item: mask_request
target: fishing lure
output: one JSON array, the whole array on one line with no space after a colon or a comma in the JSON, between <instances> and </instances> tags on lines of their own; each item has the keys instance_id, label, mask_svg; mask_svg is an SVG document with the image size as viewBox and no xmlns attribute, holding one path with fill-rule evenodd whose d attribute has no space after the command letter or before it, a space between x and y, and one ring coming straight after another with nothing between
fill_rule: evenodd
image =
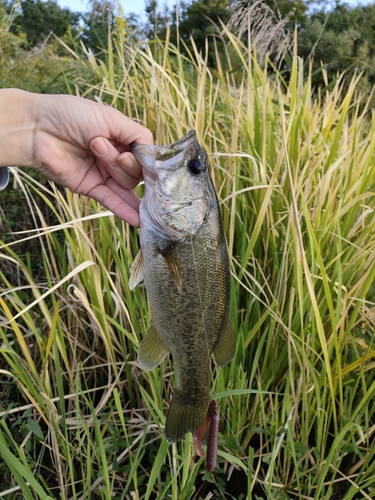
<instances>
[{"instance_id":1,"label":"fishing lure","mask_svg":"<svg viewBox=\"0 0 375 500\"><path fill-rule=\"evenodd\" d=\"M217 402L214 400L210 403L205 422L198 429L194 435L194 447L197 455L202 458L206 458L206 469L210 472L212 472L216 466L218 444L217 444L219 424L219 416L220 410ZM202 443L209 423L210 425L207 442L207 457L202 450Z\"/></svg>"}]
</instances>

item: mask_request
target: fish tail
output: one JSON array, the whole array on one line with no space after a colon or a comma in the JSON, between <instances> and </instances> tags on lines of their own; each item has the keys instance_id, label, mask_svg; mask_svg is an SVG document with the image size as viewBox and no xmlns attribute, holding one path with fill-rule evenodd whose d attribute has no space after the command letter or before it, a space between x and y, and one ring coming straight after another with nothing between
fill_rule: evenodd
<instances>
[{"instance_id":1,"label":"fish tail","mask_svg":"<svg viewBox=\"0 0 375 500\"><path fill-rule=\"evenodd\" d=\"M165 427L165 434L168 441L173 442L179 441L187 432L191 432L194 434L199 427L205 422L209 405L212 398L209 392L198 400L193 402L191 397L186 398L181 390L177 388L175 390L167 416Z\"/></svg>"}]
</instances>

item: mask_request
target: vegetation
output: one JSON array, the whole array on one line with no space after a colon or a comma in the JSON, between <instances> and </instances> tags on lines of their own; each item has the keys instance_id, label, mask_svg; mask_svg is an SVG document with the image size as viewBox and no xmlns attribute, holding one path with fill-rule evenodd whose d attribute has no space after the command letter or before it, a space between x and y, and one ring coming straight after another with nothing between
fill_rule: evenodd
<instances>
[{"instance_id":1,"label":"vegetation","mask_svg":"<svg viewBox=\"0 0 375 500\"><path fill-rule=\"evenodd\" d=\"M218 498L255 499L351 499L375 497L375 342L374 325L375 303L375 118L368 98L359 95L361 76L356 74L344 86L345 73L330 81L327 69L320 70L326 87L313 89L313 64L299 58L296 44L289 65L277 70L267 58L261 65L251 49L225 27L220 51L216 50L215 69L208 67L208 55L194 47L184 53L168 41L158 40L159 51L152 51L153 44L131 42L122 18L113 19L113 34L100 58L62 39L71 69L62 75L69 91L101 99L151 128L157 144L169 144L193 127L210 158L213 179L221 204L232 269L231 316L237 336L236 356L229 366L219 370L213 365L213 393L221 408L218 466L212 474L205 471L203 459L194 460L191 434L179 444L167 445L162 428L175 382L171 360L150 372L142 372L136 362L137 348L151 318L144 289L128 290L129 269L137 250L137 232L107 212L94 201L38 181L25 170L12 168L13 181L27 204L28 227L23 225L20 211L2 203L4 233L9 231L9 217L23 230L0 236L0 492L2 498L49 499L200 499Z\"/></svg>"},{"instance_id":2,"label":"vegetation","mask_svg":"<svg viewBox=\"0 0 375 500\"><path fill-rule=\"evenodd\" d=\"M51 43L29 50L25 48L25 42L26 38L24 34L17 35L11 30L17 16L16 8L7 11L6 6L0 2L0 88L12 87L16 87L35 92L39 92L43 93L48 92L63 92L66 87L62 78L62 67L68 72L75 66L72 59L57 53L56 40L51 40Z\"/></svg>"},{"instance_id":3,"label":"vegetation","mask_svg":"<svg viewBox=\"0 0 375 500\"><path fill-rule=\"evenodd\" d=\"M240 31L241 38L247 45L248 27L250 22L252 37L259 26L259 22L265 25L264 32L282 27L285 37L288 33L293 36L295 29L298 34L297 54L306 61L311 59L313 64L312 79L314 90L326 84L320 67L324 64L329 81L333 82L339 73L347 89L353 76L361 72L362 77L359 83L362 91L370 95L375 79L374 60L375 56L374 35L375 3L365 4L359 3L354 7L342 0L329 1L325 0L238 0L234 3L230 0L213 0L181 2L177 27L175 7L166 12L159 9L157 0L147 0L149 21L143 28L147 39L157 38L166 40L167 26L171 23L170 41L176 45L180 43L180 50L185 54L185 45L179 42L179 36L191 51L191 34L199 52L205 53L208 44L208 63L211 68L215 68L214 43L219 43L221 30L219 18L226 24L234 12L239 18L238 22L242 27ZM279 68L285 68L287 62L282 59L280 64L279 52L275 53ZM138 30L143 23L138 19L131 25ZM306 63L304 76L308 77L309 67ZM220 47L219 51L224 51L225 47ZM283 78L288 76L288 71Z\"/></svg>"},{"instance_id":4,"label":"vegetation","mask_svg":"<svg viewBox=\"0 0 375 500\"><path fill-rule=\"evenodd\" d=\"M286 69L289 63L279 53L285 54L285 50L296 29L298 36L297 55L313 63L312 78L314 90L326 84L320 66L325 65L328 81L333 82L340 75L347 90L352 77L361 71L362 77L359 83L363 92L370 94L375 80L374 62L375 54L373 43L374 35L375 3L352 6L341 0L330 2L319 0L238 0L191 0L169 9L156 0L146 0L146 20L135 14L129 15L126 21L126 30L135 39L150 43L156 51L156 39L177 45L181 54L188 57L194 46L203 54L207 53L209 68L216 69L215 45L221 54L226 49L221 43L222 30L220 22L230 25L232 31L247 45L248 27L250 21L253 42L258 32L279 31L277 43L265 48L279 68ZM47 48L43 45L51 33L61 38L73 48L82 43L96 55L103 59L107 49L108 31L116 28L115 16L124 18L114 0L90 0L89 12L82 13L61 9L54 0L0 0L0 6L12 19L8 29L14 36L13 44L27 52L22 56L32 58L44 48L47 53L47 62L39 72L46 74L46 80L55 81L56 74L48 70L53 55L61 56L60 47L51 43ZM50 91L42 83L41 92ZM24 82L39 80L25 77ZM306 63L305 74L307 79L309 68ZM262 43L266 46L266 36ZM288 77L288 70L283 76ZM268 38L275 41L272 35Z\"/></svg>"},{"instance_id":5,"label":"vegetation","mask_svg":"<svg viewBox=\"0 0 375 500\"><path fill-rule=\"evenodd\" d=\"M78 27L79 15L73 13L68 9L61 9L54 0L21 0L19 7L19 14L16 19L16 22L11 26L15 33L21 33L25 35L25 43L30 49L45 40L51 32L60 37L66 34L70 26Z\"/></svg>"}]
</instances>

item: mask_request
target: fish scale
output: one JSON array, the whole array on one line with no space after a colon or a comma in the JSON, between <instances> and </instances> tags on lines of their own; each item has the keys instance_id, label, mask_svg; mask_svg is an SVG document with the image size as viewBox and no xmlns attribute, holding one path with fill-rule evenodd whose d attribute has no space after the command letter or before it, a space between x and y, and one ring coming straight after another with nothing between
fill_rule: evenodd
<instances>
[{"instance_id":1,"label":"fish scale","mask_svg":"<svg viewBox=\"0 0 375 500\"><path fill-rule=\"evenodd\" d=\"M142 165L145 182L145 194L140 207L140 252L131 268L131 289L143 279L146 288L152 314L152 322L149 330L139 348L138 359L140 366L149 370L158 365L171 353L177 377L177 383L166 420L165 432L168 441L178 441L188 432L194 433L205 421L211 399L210 388L210 371L212 354L219 366L225 366L234 356L235 340L229 317L229 290L230 282L229 261L217 198L210 177L205 153L198 143L194 131L190 131L185 137L167 146L132 145L132 151Z\"/></svg>"}]
</instances>

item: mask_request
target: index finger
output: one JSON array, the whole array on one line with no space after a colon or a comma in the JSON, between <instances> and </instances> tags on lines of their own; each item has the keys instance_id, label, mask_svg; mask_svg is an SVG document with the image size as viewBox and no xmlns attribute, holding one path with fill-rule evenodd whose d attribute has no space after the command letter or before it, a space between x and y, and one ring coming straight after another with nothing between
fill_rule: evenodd
<instances>
[{"instance_id":1,"label":"index finger","mask_svg":"<svg viewBox=\"0 0 375 500\"><path fill-rule=\"evenodd\" d=\"M141 144L145 144L152 145L154 144L152 132L147 128L139 124L137 124L141 129L139 132L139 137L128 143L130 144L133 142Z\"/></svg>"},{"instance_id":2,"label":"index finger","mask_svg":"<svg viewBox=\"0 0 375 500\"><path fill-rule=\"evenodd\" d=\"M153 139L152 132L147 128L128 117L124 115L119 111L112 108L108 108L113 110L113 119L110 124L110 132L113 138L114 138L120 143L127 146L133 142L144 144L153 145Z\"/></svg>"}]
</instances>

